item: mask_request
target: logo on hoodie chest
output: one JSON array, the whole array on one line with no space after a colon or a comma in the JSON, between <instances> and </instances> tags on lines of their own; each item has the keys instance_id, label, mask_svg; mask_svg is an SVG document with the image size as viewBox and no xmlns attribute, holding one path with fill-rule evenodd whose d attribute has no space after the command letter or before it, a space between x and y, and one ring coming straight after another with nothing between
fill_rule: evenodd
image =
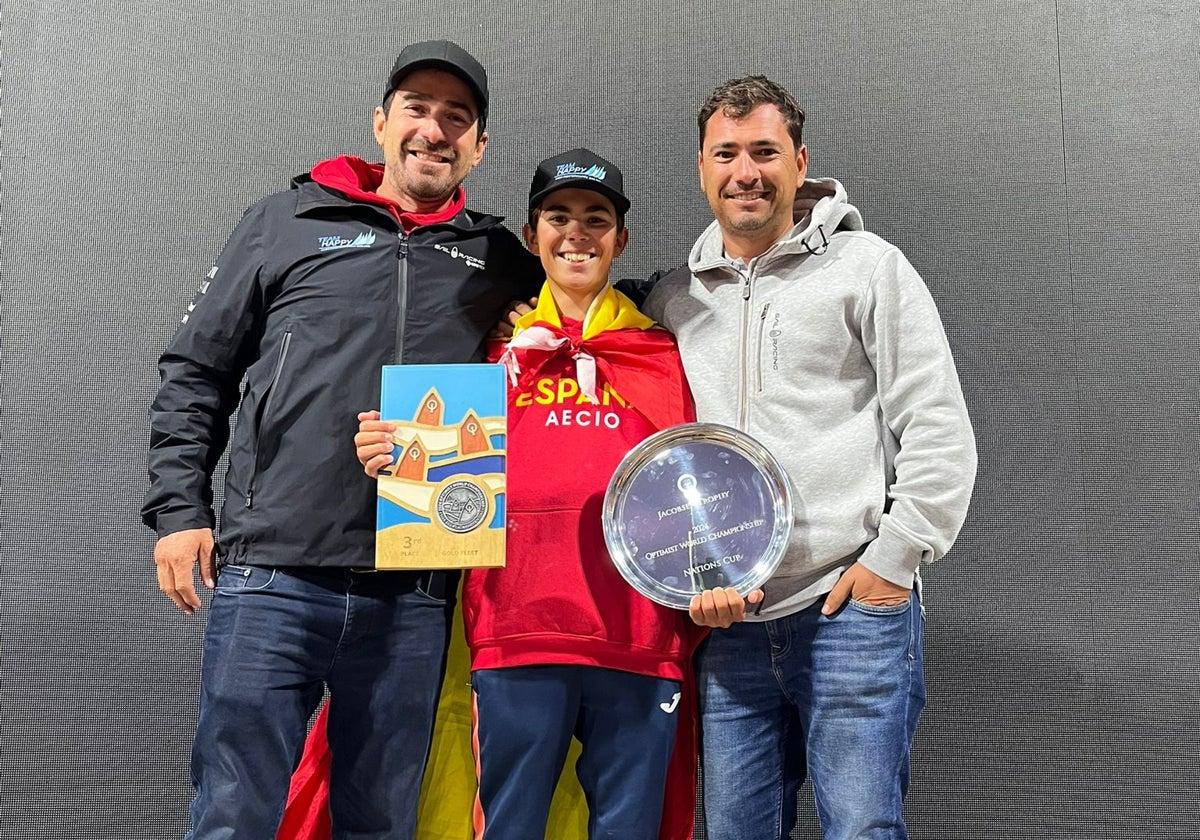
<instances>
[{"instance_id":1,"label":"logo on hoodie chest","mask_svg":"<svg viewBox=\"0 0 1200 840\"><path fill-rule=\"evenodd\" d=\"M516 395L514 403L515 407L544 406L549 408L544 421L545 427L588 426L597 428L618 429L622 423L618 410L627 408L629 403L605 382L597 395L598 403L594 403L581 392L576 381L568 377L542 377Z\"/></svg>"},{"instance_id":2,"label":"logo on hoodie chest","mask_svg":"<svg viewBox=\"0 0 1200 840\"><path fill-rule=\"evenodd\" d=\"M782 336L782 331L780 327L781 318L778 312L774 316L774 320L768 334L770 340L771 370L779 371L780 344L780 340Z\"/></svg>"},{"instance_id":3,"label":"logo on hoodie chest","mask_svg":"<svg viewBox=\"0 0 1200 840\"><path fill-rule=\"evenodd\" d=\"M360 233L351 240L340 235L320 236L317 239L320 252L350 248L369 248L376 242L375 232L367 230Z\"/></svg>"}]
</instances>

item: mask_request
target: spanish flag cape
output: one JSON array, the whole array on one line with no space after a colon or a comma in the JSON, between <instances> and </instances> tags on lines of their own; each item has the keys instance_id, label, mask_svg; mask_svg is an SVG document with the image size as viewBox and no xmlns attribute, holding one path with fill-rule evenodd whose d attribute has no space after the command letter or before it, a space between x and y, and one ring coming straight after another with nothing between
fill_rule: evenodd
<instances>
[{"instance_id":1,"label":"spanish flag cape","mask_svg":"<svg viewBox=\"0 0 1200 840\"><path fill-rule=\"evenodd\" d=\"M694 420L694 409L674 338L639 311L629 298L609 285L593 302L585 314L581 339L576 343L566 333L547 283L541 291L537 307L516 321L514 338L505 346L499 343L489 348L489 359L498 360L507 365L513 385L521 378L536 379L539 370L561 354L568 354L576 360L576 377L582 393L593 397L598 373L658 430Z\"/></svg>"},{"instance_id":2,"label":"spanish flag cape","mask_svg":"<svg viewBox=\"0 0 1200 840\"><path fill-rule=\"evenodd\" d=\"M584 320L583 339L574 345L564 329L548 286L543 286L537 307L517 321L514 338L507 346L499 341L489 348L489 359L504 361L512 377L533 377L557 353L570 353L575 359L582 392L593 389L597 372L658 429L694 420L694 410L673 338L640 312L629 298L610 287L592 303ZM470 686L470 656L466 644L460 609L456 609L431 746L418 807L416 840L471 840L477 779L472 748L473 698ZM316 719L291 786L277 840L331 840L331 826L328 805L331 756L326 734L327 703ZM680 702L679 726L666 787L660 840L690 840L694 829L697 752L697 716L690 658ZM574 740L554 795L546 836L561 840L587 840L588 807L574 772L580 745ZM697 627L694 645L703 638L703 630Z\"/></svg>"}]
</instances>

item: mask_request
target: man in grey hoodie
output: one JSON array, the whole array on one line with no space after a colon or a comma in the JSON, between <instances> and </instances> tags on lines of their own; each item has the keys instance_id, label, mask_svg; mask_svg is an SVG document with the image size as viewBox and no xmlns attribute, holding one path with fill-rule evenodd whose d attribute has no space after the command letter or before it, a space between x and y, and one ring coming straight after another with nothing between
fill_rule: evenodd
<instances>
[{"instance_id":1,"label":"man in grey hoodie","mask_svg":"<svg viewBox=\"0 0 1200 840\"><path fill-rule=\"evenodd\" d=\"M699 112L699 178L716 219L694 245L687 267L668 274L650 292L643 309L677 336L700 420L738 427L766 445L787 469L794 497L794 532L783 562L767 585L744 600L732 590L710 590L695 598L690 609L695 622L716 628L698 655L705 821L710 840L787 838L796 821L795 796L805 778L811 778L825 840L908 837L901 810L908 785L910 744L924 699L918 565L938 559L950 548L965 518L976 468L975 443L951 354L934 302L919 275L896 247L867 232L841 184L830 180L809 187L825 194L798 225L793 222L793 204L806 175L807 151L800 138L804 115L792 95L762 76L730 81L716 90Z\"/></svg>"}]
</instances>

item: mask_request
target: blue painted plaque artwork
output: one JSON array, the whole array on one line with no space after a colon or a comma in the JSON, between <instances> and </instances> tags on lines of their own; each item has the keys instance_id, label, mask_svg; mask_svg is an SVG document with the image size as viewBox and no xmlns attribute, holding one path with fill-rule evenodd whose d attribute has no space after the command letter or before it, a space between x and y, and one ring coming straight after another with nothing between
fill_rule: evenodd
<instances>
[{"instance_id":1,"label":"blue painted plaque artwork","mask_svg":"<svg viewBox=\"0 0 1200 840\"><path fill-rule=\"evenodd\" d=\"M391 569L499 567L504 565L507 431L505 370L501 365L467 364L463 365L395 365L382 368L381 419L399 424L393 436L396 447L392 466L381 473L378 480L376 568Z\"/></svg>"}]
</instances>

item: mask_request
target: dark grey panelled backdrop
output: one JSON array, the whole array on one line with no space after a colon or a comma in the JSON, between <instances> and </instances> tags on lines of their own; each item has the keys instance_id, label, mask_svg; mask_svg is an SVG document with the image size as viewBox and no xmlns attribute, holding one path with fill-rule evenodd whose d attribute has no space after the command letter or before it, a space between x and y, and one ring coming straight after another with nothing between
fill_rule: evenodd
<instances>
[{"instance_id":1,"label":"dark grey panelled backdrop","mask_svg":"<svg viewBox=\"0 0 1200 840\"><path fill-rule=\"evenodd\" d=\"M182 618L155 589L150 537L136 519L144 484L145 410L156 384L155 359L243 207L319 159L346 151L373 157L369 117L396 51L409 40L450 36L474 52L491 71L494 99L486 161L468 182L471 205L518 219L532 166L548 153L586 143L624 166L634 198L631 244L617 269L630 276L678 263L709 217L696 183L694 110L712 87L730 76L765 71L796 92L808 109L812 174L841 177L871 228L901 245L924 274L942 310L976 425L982 463L971 516L954 552L927 572L929 705L919 736L908 813L914 838L1194 838L1200 835L1200 582L1198 478L1200 221L1200 2L1192 2L760 0L659 4L622 0L601 4L261 0L178 5L139 0L63 4L32 0L7 6L3 31L3 513L3 784L0 825L5 836L35 838L171 838L183 833L202 617ZM807 793L802 796L803 837L817 837Z\"/></svg>"}]
</instances>

